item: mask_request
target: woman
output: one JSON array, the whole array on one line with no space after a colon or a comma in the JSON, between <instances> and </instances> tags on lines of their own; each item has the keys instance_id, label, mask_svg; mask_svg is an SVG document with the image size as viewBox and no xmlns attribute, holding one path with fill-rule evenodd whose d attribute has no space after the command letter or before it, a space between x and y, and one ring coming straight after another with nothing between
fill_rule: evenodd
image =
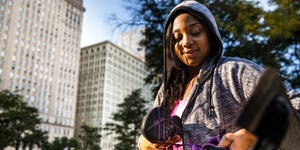
<instances>
[{"instance_id":1,"label":"woman","mask_svg":"<svg viewBox=\"0 0 300 150\"><path fill-rule=\"evenodd\" d=\"M151 143L143 137L140 138L140 149L151 149L164 148L172 146L175 149L192 149L190 145L203 145L212 137L220 135L220 132L226 132L218 146L222 147L226 147L232 150L247 150L255 143L256 137L248 132L244 129L239 129L234 122L241 109L241 106L246 102L258 81L263 69L258 65L245 59L222 56L222 48L223 50L222 40L216 23L212 14L205 6L194 0L189 0L181 3L174 8L167 17L164 33L164 44L165 62L164 83L158 93L155 102L155 106L164 106L170 111L171 115L176 115L181 117L183 125L183 137L175 136L163 143L176 143L183 146L175 146L171 144L165 144ZM298 97L295 101L300 102Z\"/></svg>"}]
</instances>

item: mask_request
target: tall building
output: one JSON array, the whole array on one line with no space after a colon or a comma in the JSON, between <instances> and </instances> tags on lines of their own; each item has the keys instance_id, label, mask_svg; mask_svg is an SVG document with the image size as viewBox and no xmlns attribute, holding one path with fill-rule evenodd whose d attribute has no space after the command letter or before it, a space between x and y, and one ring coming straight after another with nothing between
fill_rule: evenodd
<instances>
[{"instance_id":1,"label":"tall building","mask_svg":"<svg viewBox=\"0 0 300 150\"><path fill-rule=\"evenodd\" d=\"M94 127L105 127L105 124L109 122L113 122L112 118L112 114L118 110L117 104L123 102L125 97L129 95L134 90L144 87L144 82L143 80L147 74L145 68L144 62L124 49L116 45L109 41L104 41L81 49L81 54L78 95L77 100L76 130L78 134L81 125L85 124ZM113 149L116 141L115 135L106 135L105 132L100 130L102 136L99 142L102 149L108 150Z\"/></svg>"},{"instance_id":2,"label":"tall building","mask_svg":"<svg viewBox=\"0 0 300 150\"><path fill-rule=\"evenodd\" d=\"M138 27L121 33L119 39L119 46L121 47L128 52L138 58L144 62L146 62L146 51L145 47L140 45L140 43L145 37L144 33L143 32L145 31L145 27ZM157 81L155 80L154 79L150 85L149 83L143 86L142 95L144 98L150 102L145 106L149 109L153 107L152 92L151 88L152 89L154 88Z\"/></svg>"},{"instance_id":3,"label":"tall building","mask_svg":"<svg viewBox=\"0 0 300 150\"><path fill-rule=\"evenodd\" d=\"M137 28L124 32L122 32L120 36L119 45L126 50L139 58L144 61L145 61L145 48L141 46L140 45L141 40L145 39L143 33L145 29L144 27L139 27L141 28Z\"/></svg>"},{"instance_id":4,"label":"tall building","mask_svg":"<svg viewBox=\"0 0 300 150\"><path fill-rule=\"evenodd\" d=\"M76 95L78 82L80 51L80 44L82 24L83 12L85 11L82 0L0 0L0 89L18 90L28 104L37 108L42 119L41 129L49 132L49 138L51 142L56 137L73 137L75 125Z\"/></svg>"}]
</instances>

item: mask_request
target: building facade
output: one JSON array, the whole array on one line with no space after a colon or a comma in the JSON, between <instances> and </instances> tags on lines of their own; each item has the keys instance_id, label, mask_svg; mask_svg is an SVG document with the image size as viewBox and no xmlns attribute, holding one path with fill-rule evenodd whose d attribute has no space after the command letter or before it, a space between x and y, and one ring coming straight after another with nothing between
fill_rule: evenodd
<instances>
[{"instance_id":1,"label":"building facade","mask_svg":"<svg viewBox=\"0 0 300 150\"><path fill-rule=\"evenodd\" d=\"M143 80L147 75L144 62L137 57L109 41L104 41L81 49L81 54L78 95L77 100L76 133L80 133L80 126L85 124L94 127L105 127L105 124L109 122L113 122L112 118L112 114L118 110L117 104L122 103L125 97L129 95L134 90L144 87L144 82ZM102 149L108 150L113 149L116 141L115 135L106 135L105 131L98 130L102 136L99 144Z\"/></svg>"},{"instance_id":2,"label":"building facade","mask_svg":"<svg viewBox=\"0 0 300 150\"><path fill-rule=\"evenodd\" d=\"M37 108L39 112L42 122L41 129L49 132L49 140L52 141L56 137L74 137L76 102L76 95L78 82L80 51L80 44L82 24L83 12L85 11L82 0L0 0L0 90L7 89L14 91L18 90L28 104Z\"/></svg>"},{"instance_id":3,"label":"building facade","mask_svg":"<svg viewBox=\"0 0 300 150\"><path fill-rule=\"evenodd\" d=\"M119 45L123 48L128 51L132 54L136 56L142 60L145 61L145 48L142 46L140 46L140 42L146 37L143 34L143 33L145 29L144 27L139 27L141 28L137 28L124 32L122 32L120 36Z\"/></svg>"}]
</instances>

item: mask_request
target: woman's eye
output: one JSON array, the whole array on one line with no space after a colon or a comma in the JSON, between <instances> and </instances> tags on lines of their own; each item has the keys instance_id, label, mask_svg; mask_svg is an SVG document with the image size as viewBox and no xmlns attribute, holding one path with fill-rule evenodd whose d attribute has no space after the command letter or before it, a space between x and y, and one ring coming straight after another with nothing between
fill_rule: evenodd
<instances>
[{"instance_id":1,"label":"woman's eye","mask_svg":"<svg viewBox=\"0 0 300 150\"><path fill-rule=\"evenodd\" d=\"M193 30L191 34L195 36L200 35L201 35L202 31L203 30L195 30L194 32Z\"/></svg>"},{"instance_id":2,"label":"woman's eye","mask_svg":"<svg viewBox=\"0 0 300 150\"><path fill-rule=\"evenodd\" d=\"M182 36L178 34L175 34L173 35L175 40L180 40Z\"/></svg>"}]
</instances>

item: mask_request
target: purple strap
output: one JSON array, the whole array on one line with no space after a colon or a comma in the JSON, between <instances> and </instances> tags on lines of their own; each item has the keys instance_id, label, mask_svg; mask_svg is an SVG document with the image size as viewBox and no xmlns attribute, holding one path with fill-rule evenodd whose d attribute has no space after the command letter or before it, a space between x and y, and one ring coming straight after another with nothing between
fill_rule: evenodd
<instances>
[{"instance_id":1,"label":"purple strap","mask_svg":"<svg viewBox=\"0 0 300 150\"><path fill-rule=\"evenodd\" d=\"M216 146L219 144L220 140L220 136L215 136L210 139L209 140L206 144L202 145L190 144L175 144L176 147L185 146L189 146L193 149L191 150L204 150L208 149L212 150L210 149L221 150L225 150L227 149L222 147Z\"/></svg>"}]
</instances>

